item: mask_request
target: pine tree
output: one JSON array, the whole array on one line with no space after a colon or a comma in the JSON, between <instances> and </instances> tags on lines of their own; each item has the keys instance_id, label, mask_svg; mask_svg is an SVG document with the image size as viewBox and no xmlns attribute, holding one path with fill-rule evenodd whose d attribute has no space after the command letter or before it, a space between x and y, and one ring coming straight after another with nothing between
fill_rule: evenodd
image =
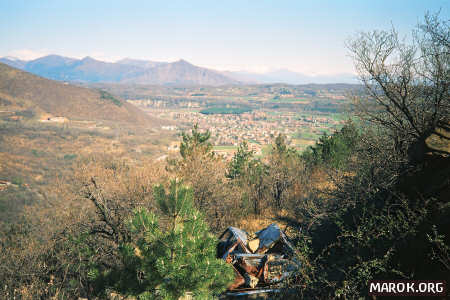
<instances>
[{"instance_id":1,"label":"pine tree","mask_svg":"<svg viewBox=\"0 0 450 300\"><path fill-rule=\"evenodd\" d=\"M182 141L180 147L180 153L183 159L187 159L191 155L203 155L212 154L212 145L209 141L211 135L209 131L203 132L205 133L200 132L198 128L198 124L195 124L192 130L192 134L190 135L183 132L182 135Z\"/></svg>"},{"instance_id":2,"label":"pine tree","mask_svg":"<svg viewBox=\"0 0 450 300\"><path fill-rule=\"evenodd\" d=\"M248 168L249 161L253 158L254 154L254 150L249 150L248 143L244 140L239 146L228 166L227 171L225 176L230 179L237 179L241 176L244 176L246 171L245 169Z\"/></svg>"},{"instance_id":3,"label":"pine tree","mask_svg":"<svg viewBox=\"0 0 450 300\"><path fill-rule=\"evenodd\" d=\"M141 209L136 212L130 223L131 230L138 237L135 243L125 244L122 248L124 267L115 286L119 292L136 296L140 299L176 299L191 291L196 299L208 299L224 290L234 280L234 270L223 261L216 258L216 239L209 233L209 229L201 213L193 207L192 190L177 181L171 181L168 193L162 185L156 186L154 190L154 196L164 216L165 226L161 226L156 215L146 209ZM135 282L130 284L130 280Z\"/></svg>"}]
</instances>

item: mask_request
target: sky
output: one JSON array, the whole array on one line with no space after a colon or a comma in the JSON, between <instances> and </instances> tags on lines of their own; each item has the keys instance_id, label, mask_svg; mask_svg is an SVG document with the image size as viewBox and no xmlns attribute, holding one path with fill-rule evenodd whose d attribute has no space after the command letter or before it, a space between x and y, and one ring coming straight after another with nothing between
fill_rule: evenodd
<instances>
[{"instance_id":1,"label":"sky","mask_svg":"<svg viewBox=\"0 0 450 300\"><path fill-rule=\"evenodd\" d=\"M450 20L450 0L351 0L329 1L319 0L275 1L255 0L199 1L193 0L173 1L63 0L0 0L0 56L11 56L28 60L51 54L80 58L87 56L106 61L116 61L123 58L145 59L156 61L173 61L184 59L196 65L220 70L262 72L280 69L285 69L310 75L354 73L353 66L344 43L359 31L386 30L395 27L401 36L407 35L420 22L427 11L433 13L439 11L442 18Z\"/></svg>"}]
</instances>

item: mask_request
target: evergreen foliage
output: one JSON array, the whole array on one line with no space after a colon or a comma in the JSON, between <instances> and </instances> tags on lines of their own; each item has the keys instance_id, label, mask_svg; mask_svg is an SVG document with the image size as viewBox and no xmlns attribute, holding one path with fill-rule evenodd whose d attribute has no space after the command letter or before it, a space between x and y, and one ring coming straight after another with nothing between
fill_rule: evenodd
<instances>
[{"instance_id":1,"label":"evergreen foliage","mask_svg":"<svg viewBox=\"0 0 450 300\"><path fill-rule=\"evenodd\" d=\"M252 207L254 215L259 215L261 211L262 202L264 202L268 188L267 177L269 170L267 165L259 159L254 159L249 162L246 176L244 178L245 183L248 188L247 194L249 203Z\"/></svg>"},{"instance_id":2,"label":"evergreen foliage","mask_svg":"<svg viewBox=\"0 0 450 300\"><path fill-rule=\"evenodd\" d=\"M209 221L209 224L214 232L220 231L231 222L227 219L234 213L225 207L229 207L230 193L228 187L225 183L225 161L212 150L212 146L209 140L210 136L209 131L204 132L200 132L196 124L190 133L183 133L183 138L180 149L181 159L174 160L172 166L172 171L177 178L183 178L187 184L192 187L195 208L201 211Z\"/></svg>"},{"instance_id":3,"label":"evergreen foliage","mask_svg":"<svg viewBox=\"0 0 450 300\"><path fill-rule=\"evenodd\" d=\"M230 179L232 184L238 186L241 191L242 203L241 207L246 211L259 215L266 204L270 205L277 209L282 209L283 203L287 196L287 192L294 184L299 181L298 171L303 171L302 164L297 151L286 144L286 137L280 134L275 139L271 147L270 153L266 159L255 158L253 151L248 149L248 144L244 142L240 144L232 159L229 163L227 168L226 177Z\"/></svg>"},{"instance_id":4,"label":"evergreen foliage","mask_svg":"<svg viewBox=\"0 0 450 300\"><path fill-rule=\"evenodd\" d=\"M275 139L269 157L269 187L272 201L272 205L278 209L282 209L284 200L285 200L288 189L291 188L295 181L298 180L297 171L302 171L298 153L295 149L289 147L286 143L286 136L279 134Z\"/></svg>"},{"instance_id":5,"label":"evergreen foliage","mask_svg":"<svg viewBox=\"0 0 450 300\"><path fill-rule=\"evenodd\" d=\"M168 193L162 185L154 187L154 196L164 216L161 220L165 225L160 224L159 218L153 213L145 209L137 209L129 224L130 230L137 238L135 242L121 245L123 267L107 274L107 280L112 288L124 295L131 295L136 296L140 299L177 299L187 292L192 292L197 299L207 299L222 292L234 278L234 270L223 261L216 258L216 239L209 233L209 229L201 213L193 207L193 194L191 189L176 181L171 181Z\"/></svg>"},{"instance_id":6,"label":"evergreen foliage","mask_svg":"<svg viewBox=\"0 0 450 300\"><path fill-rule=\"evenodd\" d=\"M237 151L228 165L225 176L231 180L230 184L238 186L241 190L241 207L248 212L252 211L256 215L260 214L262 204L267 197L268 187L267 174L268 176L269 169L268 165L258 158L254 158L254 152L248 149L248 144L244 142L239 145L239 146Z\"/></svg>"},{"instance_id":7,"label":"evergreen foliage","mask_svg":"<svg viewBox=\"0 0 450 300\"><path fill-rule=\"evenodd\" d=\"M318 142L313 146L309 146L306 151L302 155L303 159L308 163L315 166L321 165L325 165L341 169L346 166L347 160L354 150L359 137L358 131L355 125L351 122L348 122L341 130L329 135L325 133L320 137Z\"/></svg>"},{"instance_id":8,"label":"evergreen foliage","mask_svg":"<svg viewBox=\"0 0 450 300\"><path fill-rule=\"evenodd\" d=\"M195 124L190 135L183 132L182 135L182 141L180 147L180 154L185 160L188 156L196 154L204 154L211 153L212 148L212 144L208 141L210 137L210 133L208 130L204 133L200 132L198 128L198 124Z\"/></svg>"},{"instance_id":9,"label":"evergreen foliage","mask_svg":"<svg viewBox=\"0 0 450 300\"><path fill-rule=\"evenodd\" d=\"M245 174L245 170L248 166L249 161L253 158L254 152L253 150L249 150L248 144L245 140L239 146L236 152L233 156L227 168L226 177L230 179L236 179Z\"/></svg>"},{"instance_id":10,"label":"evergreen foliage","mask_svg":"<svg viewBox=\"0 0 450 300\"><path fill-rule=\"evenodd\" d=\"M116 105L120 107L121 105L122 107L122 102L113 96L109 93L103 90L99 90L101 99L110 101Z\"/></svg>"}]
</instances>

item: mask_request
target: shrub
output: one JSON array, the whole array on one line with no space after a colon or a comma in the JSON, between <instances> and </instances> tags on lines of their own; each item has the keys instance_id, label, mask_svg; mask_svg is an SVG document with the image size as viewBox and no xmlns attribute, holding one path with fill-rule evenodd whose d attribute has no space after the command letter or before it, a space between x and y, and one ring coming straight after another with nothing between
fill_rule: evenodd
<instances>
[{"instance_id":1,"label":"shrub","mask_svg":"<svg viewBox=\"0 0 450 300\"><path fill-rule=\"evenodd\" d=\"M117 106L122 106L122 102L109 93L103 90L99 90L101 98L101 99L110 101Z\"/></svg>"},{"instance_id":2,"label":"shrub","mask_svg":"<svg viewBox=\"0 0 450 300\"><path fill-rule=\"evenodd\" d=\"M65 159L63 160L72 160L76 158L78 156L75 154L65 154L63 158Z\"/></svg>"},{"instance_id":3,"label":"shrub","mask_svg":"<svg viewBox=\"0 0 450 300\"><path fill-rule=\"evenodd\" d=\"M341 169L345 167L349 158L354 150L359 137L358 131L355 125L351 122L348 122L341 130L329 135L325 133L320 137L318 142L313 146L309 146L306 151L302 155L303 159L310 165L316 166L321 165L326 165L334 168Z\"/></svg>"}]
</instances>

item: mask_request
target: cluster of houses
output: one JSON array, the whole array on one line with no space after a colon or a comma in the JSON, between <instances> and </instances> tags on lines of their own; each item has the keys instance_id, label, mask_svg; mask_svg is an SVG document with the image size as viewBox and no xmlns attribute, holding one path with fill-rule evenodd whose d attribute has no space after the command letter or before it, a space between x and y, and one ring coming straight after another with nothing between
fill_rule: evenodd
<instances>
[{"instance_id":1,"label":"cluster of houses","mask_svg":"<svg viewBox=\"0 0 450 300\"><path fill-rule=\"evenodd\" d=\"M301 128L327 128L338 125L341 122L325 117L312 116L298 117L294 112L286 112L281 114L275 115L260 111L242 114L221 114L205 115L194 112L174 112L170 114L173 119L182 122L187 126L191 126L197 123L202 130L210 130L213 144L220 146L237 146L243 141L252 142L256 144L263 145L270 144L275 136L282 134L286 135L289 141L292 136Z\"/></svg>"}]
</instances>

